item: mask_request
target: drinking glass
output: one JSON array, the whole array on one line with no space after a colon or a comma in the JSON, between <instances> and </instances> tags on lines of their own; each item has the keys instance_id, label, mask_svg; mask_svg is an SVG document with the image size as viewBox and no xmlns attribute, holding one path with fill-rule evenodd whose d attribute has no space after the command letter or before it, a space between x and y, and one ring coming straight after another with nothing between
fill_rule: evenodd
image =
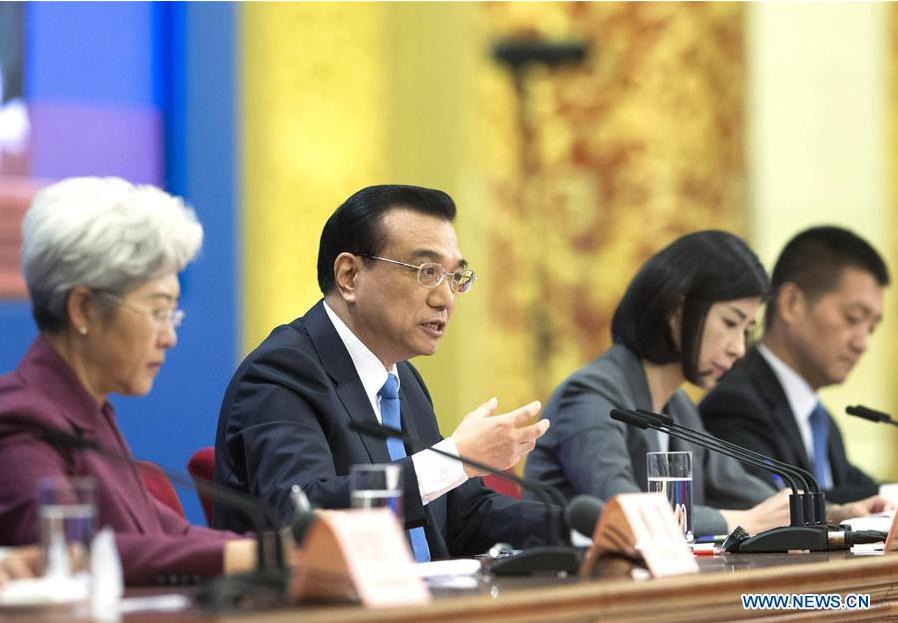
<instances>
[{"instance_id":1,"label":"drinking glass","mask_svg":"<svg viewBox=\"0 0 898 623\"><path fill-rule=\"evenodd\" d=\"M96 481L90 477L74 477L55 476L39 479L37 497L39 512L43 569L43 576L65 578L90 574L90 545L94 535L96 518Z\"/></svg>"},{"instance_id":2,"label":"drinking glass","mask_svg":"<svg viewBox=\"0 0 898 623\"><path fill-rule=\"evenodd\" d=\"M404 514L402 500L402 470L399 465L391 464L364 464L352 466L350 474L351 492L351 507L356 508L390 508L396 515L400 522L404 522Z\"/></svg>"},{"instance_id":3,"label":"drinking glass","mask_svg":"<svg viewBox=\"0 0 898 623\"><path fill-rule=\"evenodd\" d=\"M670 503L676 519L685 539L689 541L693 541L692 464L692 451L674 451L670 452L647 452L647 468L648 492L659 492L665 495Z\"/></svg>"}]
</instances>

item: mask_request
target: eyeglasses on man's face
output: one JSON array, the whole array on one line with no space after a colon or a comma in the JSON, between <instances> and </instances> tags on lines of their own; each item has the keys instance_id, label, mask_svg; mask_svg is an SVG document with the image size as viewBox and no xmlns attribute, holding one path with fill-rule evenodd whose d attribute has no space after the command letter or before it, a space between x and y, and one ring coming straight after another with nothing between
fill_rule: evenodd
<instances>
[{"instance_id":1,"label":"eyeglasses on man's face","mask_svg":"<svg viewBox=\"0 0 898 623\"><path fill-rule=\"evenodd\" d=\"M148 309L131 303L119 296L104 290L97 290L98 293L115 304L124 308L149 317L154 320L160 329L170 327L177 330L181 325L186 314L185 310L179 309Z\"/></svg>"},{"instance_id":2,"label":"eyeglasses on man's face","mask_svg":"<svg viewBox=\"0 0 898 623\"><path fill-rule=\"evenodd\" d=\"M430 289L438 287L448 276L450 289L457 294L468 292L471 288L476 278L476 272L467 268L461 268L451 273L439 263L427 262L417 265L378 256L371 256L365 255L366 258L395 264L406 268L417 273L417 282Z\"/></svg>"}]
</instances>

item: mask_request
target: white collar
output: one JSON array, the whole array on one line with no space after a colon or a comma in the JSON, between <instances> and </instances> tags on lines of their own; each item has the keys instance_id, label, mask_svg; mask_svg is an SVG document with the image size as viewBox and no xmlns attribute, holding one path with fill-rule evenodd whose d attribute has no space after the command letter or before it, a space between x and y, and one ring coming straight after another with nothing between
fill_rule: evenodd
<instances>
[{"instance_id":1,"label":"white collar","mask_svg":"<svg viewBox=\"0 0 898 623\"><path fill-rule=\"evenodd\" d=\"M762 343L757 346L759 352L769 364L783 389L794 415L797 419L808 420L820 399L806 380L784 362Z\"/></svg>"},{"instance_id":2,"label":"white collar","mask_svg":"<svg viewBox=\"0 0 898 623\"><path fill-rule=\"evenodd\" d=\"M395 363L388 371L372 351L366 346L324 301L324 308L327 315L337 332L348 352L368 398L380 421L379 397L378 393L386 381L389 373L396 375L398 382L399 376Z\"/></svg>"}]
</instances>

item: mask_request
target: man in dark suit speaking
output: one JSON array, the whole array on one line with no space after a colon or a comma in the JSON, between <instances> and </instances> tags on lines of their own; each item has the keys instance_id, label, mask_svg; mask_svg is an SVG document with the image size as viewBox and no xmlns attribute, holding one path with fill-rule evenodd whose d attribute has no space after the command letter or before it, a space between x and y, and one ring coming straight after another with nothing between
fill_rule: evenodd
<instances>
[{"instance_id":1,"label":"man in dark suit speaking","mask_svg":"<svg viewBox=\"0 0 898 623\"><path fill-rule=\"evenodd\" d=\"M408 358L433 354L448 325L457 297L470 290L476 277L461 255L454 230L455 204L445 192L418 187L393 185L364 188L345 201L328 220L322 232L318 260L318 281L325 298L292 323L278 327L238 368L223 399L216 440L216 480L262 499L286 522L292 517L291 486L298 483L314 505L325 508L350 507L349 475L352 464L396 462L403 467L405 525L416 560L481 553L500 540L521 547L530 536L547 538L543 504L516 501L486 489L475 470L426 450L414 453L400 442L377 440L348 430L350 421L398 426L429 445L504 469L513 466L548 428L546 420L530 423L541 407L537 401L503 415L494 415L497 405L494 398L467 415L448 439L441 438L428 389ZM245 517L223 505L214 508L214 525L241 531L252 529Z\"/></svg>"},{"instance_id":2,"label":"man in dark suit speaking","mask_svg":"<svg viewBox=\"0 0 898 623\"><path fill-rule=\"evenodd\" d=\"M801 466L814 474L832 502L852 502L876 494L877 486L873 479L848 461L840 431L816 394L820 388L843 382L867 348L869 338L882 319L883 291L890 281L886 265L872 246L853 233L839 227L814 227L796 235L784 248L772 272L773 300L767 305L764 338L704 399L699 407L705 426L716 435L783 461Z\"/></svg>"}]
</instances>

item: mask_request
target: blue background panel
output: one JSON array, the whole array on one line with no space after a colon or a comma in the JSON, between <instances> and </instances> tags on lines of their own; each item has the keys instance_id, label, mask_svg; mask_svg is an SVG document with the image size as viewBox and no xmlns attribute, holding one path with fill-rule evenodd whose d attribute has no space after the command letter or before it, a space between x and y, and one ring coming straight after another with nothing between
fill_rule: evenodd
<instances>
[{"instance_id":1,"label":"blue background panel","mask_svg":"<svg viewBox=\"0 0 898 623\"><path fill-rule=\"evenodd\" d=\"M119 423L135 455L183 472L194 450L213 443L220 401L238 358L238 337L236 257L237 142L235 136L235 6L227 3L30 3L26 14L26 97L30 103L50 103L61 110L94 106L99 110L152 112L161 118L158 131L162 148L148 153L131 152L120 162L105 162L103 174L129 175L135 158L163 160L154 164L167 191L183 196L194 207L206 231L200 258L182 274L182 305L189 314L179 333L179 345L170 352L151 393L143 398L112 397ZM37 333L26 301L0 301L0 374L13 369ZM178 490L189 519L197 524L205 521L195 492ZM65 170L66 175L93 175L91 154L83 154L83 170ZM55 147L77 156L78 140ZM53 179L58 175L49 170L42 173Z\"/></svg>"},{"instance_id":2,"label":"blue background panel","mask_svg":"<svg viewBox=\"0 0 898 623\"><path fill-rule=\"evenodd\" d=\"M148 2L42 3L29 3L26 22L27 65L26 70L26 96L30 101L50 100L102 102L108 104L144 105L154 103L152 14L154 5Z\"/></svg>"}]
</instances>

